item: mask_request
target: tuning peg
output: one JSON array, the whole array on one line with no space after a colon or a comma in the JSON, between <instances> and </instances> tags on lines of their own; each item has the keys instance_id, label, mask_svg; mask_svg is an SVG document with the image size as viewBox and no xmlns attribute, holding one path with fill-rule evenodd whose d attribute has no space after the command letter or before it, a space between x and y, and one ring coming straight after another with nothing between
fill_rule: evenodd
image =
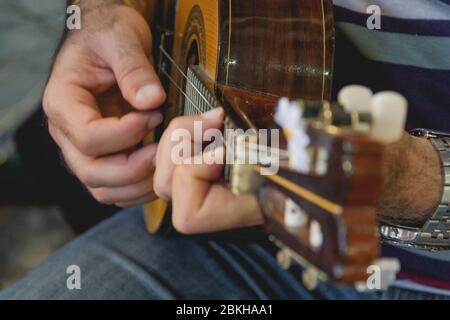
<instances>
[{"instance_id":1,"label":"tuning peg","mask_svg":"<svg viewBox=\"0 0 450 320\"><path fill-rule=\"evenodd\" d=\"M381 92L373 96L371 103L371 109L373 121L372 126L372 136L386 143L391 143L399 140L402 136L406 122L408 102L405 97L398 93L389 91Z\"/></svg>"},{"instance_id":2,"label":"tuning peg","mask_svg":"<svg viewBox=\"0 0 450 320\"><path fill-rule=\"evenodd\" d=\"M310 224L309 236L309 240L311 247L315 250L319 250L321 247L324 241L324 234L323 234L321 226L319 222L315 220L312 220Z\"/></svg>"},{"instance_id":3,"label":"tuning peg","mask_svg":"<svg viewBox=\"0 0 450 320\"><path fill-rule=\"evenodd\" d=\"M302 227L306 224L308 219L306 214L294 201L289 198L287 198L285 204L285 211L284 220L286 227L291 228L298 228Z\"/></svg>"},{"instance_id":4,"label":"tuning peg","mask_svg":"<svg viewBox=\"0 0 450 320\"><path fill-rule=\"evenodd\" d=\"M338 96L338 100L339 104L343 106L347 112L370 113L370 103L373 96L373 92L368 88L364 86L358 85L349 85L340 90Z\"/></svg>"}]
</instances>

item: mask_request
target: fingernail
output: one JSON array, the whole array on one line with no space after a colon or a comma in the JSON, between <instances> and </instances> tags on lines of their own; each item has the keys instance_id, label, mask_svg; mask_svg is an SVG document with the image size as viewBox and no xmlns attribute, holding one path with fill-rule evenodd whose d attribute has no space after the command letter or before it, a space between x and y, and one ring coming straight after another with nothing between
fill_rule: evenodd
<instances>
[{"instance_id":1,"label":"fingernail","mask_svg":"<svg viewBox=\"0 0 450 320\"><path fill-rule=\"evenodd\" d=\"M224 112L222 108L216 108L202 114L202 118L203 118L207 120L216 120L221 117L222 117Z\"/></svg>"},{"instance_id":2,"label":"fingernail","mask_svg":"<svg viewBox=\"0 0 450 320\"><path fill-rule=\"evenodd\" d=\"M155 128L162 123L163 119L163 117L161 113L155 113L153 114L152 114L148 122L148 126L150 130L154 129Z\"/></svg>"},{"instance_id":3,"label":"fingernail","mask_svg":"<svg viewBox=\"0 0 450 320\"><path fill-rule=\"evenodd\" d=\"M148 101L152 99L160 93L161 87L157 85L152 84L148 84L140 88L136 94L136 100L144 102Z\"/></svg>"}]
</instances>

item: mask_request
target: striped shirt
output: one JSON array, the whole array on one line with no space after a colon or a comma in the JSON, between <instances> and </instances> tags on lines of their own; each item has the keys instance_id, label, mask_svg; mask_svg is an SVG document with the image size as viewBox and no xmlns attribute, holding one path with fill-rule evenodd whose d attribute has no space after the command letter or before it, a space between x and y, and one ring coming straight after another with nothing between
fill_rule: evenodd
<instances>
[{"instance_id":1,"label":"striped shirt","mask_svg":"<svg viewBox=\"0 0 450 320\"><path fill-rule=\"evenodd\" d=\"M450 132L450 0L334 0L337 38L336 45L335 78L335 94L343 86L349 84L364 84L375 91L392 90L402 93L409 100L408 129L421 127ZM384 246L384 255L398 257L403 268L395 285L410 289L450 295L450 252L426 252L418 250L405 250L388 246ZM370 30L366 25L371 14L367 14L367 8L372 5L377 5L381 10L380 29Z\"/></svg>"}]
</instances>

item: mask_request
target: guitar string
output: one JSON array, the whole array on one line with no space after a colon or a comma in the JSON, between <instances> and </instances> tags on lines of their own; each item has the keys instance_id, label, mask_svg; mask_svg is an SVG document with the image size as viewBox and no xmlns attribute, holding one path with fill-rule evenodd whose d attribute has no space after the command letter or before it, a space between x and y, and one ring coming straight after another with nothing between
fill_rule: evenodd
<instances>
[{"instance_id":1,"label":"guitar string","mask_svg":"<svg viewBox=\"0 0 450 320\"><path fill-rule=\"evenodd\" d=\"M160 69L160 72L166 76L172 83L182 95L183 95L199 114L203 113L202 111L192 100L184 91L178 84L175 79L172 78L164 69Z\"/></svg>"},{"instance_id":2,"label":"guitar string","mask_svg":"<svg viewBox=\"0 0 450 320\"><path fill-rule=\"evenodd\" d=\"M206 98L187 75L183 72L181 68L162 46L160 46L159 49L169 60L176 68L179 73L188 81L191 86L208 105L212 109L214 108L207 98ZM164 69L160 65L159 70L160 72L167 77L180 93L187 99L189 103L199 114L203 113L199 106L194 103L193 101L180 86L172 76ZM278 155L282 157L289 158L289 154L288 151L277 148L271 148L258 144L252 143L248 145L252 151L258 152L264 149L267 153L269 149L271 154ZM226 142L225 144L226 148L230 149Z\"/></svg>"},{"instance_id":3,"label":"guitar string","mask_svg":"<svg viewBox=\"0 0 450 320\"><path fill-rule=\"evenodd\" d=\"M253 151L259 151L263 150L267 152L269 152L270 149L270 153L281 155L287 157L289 156L287 151L277 148L269 148L269 147L258 144L253 143L248 145ZM192 100L180 87L176 82L165 70L161 69L160 71L170 80L179 91L197 111L197 112L202 113L201 111L195 104Z\"/></svg>"},{"instance_id":4,"label":"guitar string","mask_svg":"<svg viewBox=\"0 0 450 320\"><path fill-rule=\"evenodd\" d=\"M206 103L210 109L214 109L214 107L210 102L196 86L192 81L184 72L182 69L171 56L164 48L161 44L159 47L160 52L169 59L170 62L175 66L177 71L184 77L191 86L199 95ZM186 93L184 91L168 73L164 70L163 69L160 63L159 67L159 71L166 75L169 79L184 96L186 97ZM193 103L191 99L188 99L190 104L200 113L203 113L198 106L197 106ZM253 128L255 127L252 124ZM251 123L251 121L248 122Z\"/></svg>"},{"instance_id":5,"label":"guitar string","mask_svg":"<svg viewBox=\"0 0 450 320\"><path fill-rule=\"evenodd\" d=\"M164 50L163 46L159 46L159 49L168 60L174 65L177 70L186 80L206 103L210 109L214 109L214 107L198 88L195 85L184 72L181 68L165 49ZM168 73L164 70L164 74L169 77ZM160 71L162 70L161 66L160 68L159 67ZM180 90L179 86L177 86ZM197 111L199 111L197 107Z\"/></svg>"}]
</instances>

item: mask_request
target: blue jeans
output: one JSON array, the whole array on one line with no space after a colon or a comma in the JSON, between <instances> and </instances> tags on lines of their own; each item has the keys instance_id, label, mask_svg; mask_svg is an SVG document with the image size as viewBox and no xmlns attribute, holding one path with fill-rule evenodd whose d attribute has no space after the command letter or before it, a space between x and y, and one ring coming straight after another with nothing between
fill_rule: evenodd
<instances>
[{"instance_id":1,"label":"blue jeans","mask_svg":"<svg viewBox=\"0 0 450 320\"><path fill-rule=\"evenodd\" d=\"M264 236L249 237L228 233L213 239L205 237L185 237L178 235L154 236L146 232L141 210L137 207L123 212L106 221L67 245L52 256L44 263L10 288L0 293L0 299L372 299L389 298L430 299L439 297L428 294L392 288L382 295L378 293L361 293L348 286L339 286L324 282L315 290L311 292L306 289L299 280L300 267L294 267L289 272L279 268L274 257L275 252ZM70 265L79 266L81 271L81 290L69 290L66 283L69 276L66 272Z\"/></svg>"}]
</instances>

